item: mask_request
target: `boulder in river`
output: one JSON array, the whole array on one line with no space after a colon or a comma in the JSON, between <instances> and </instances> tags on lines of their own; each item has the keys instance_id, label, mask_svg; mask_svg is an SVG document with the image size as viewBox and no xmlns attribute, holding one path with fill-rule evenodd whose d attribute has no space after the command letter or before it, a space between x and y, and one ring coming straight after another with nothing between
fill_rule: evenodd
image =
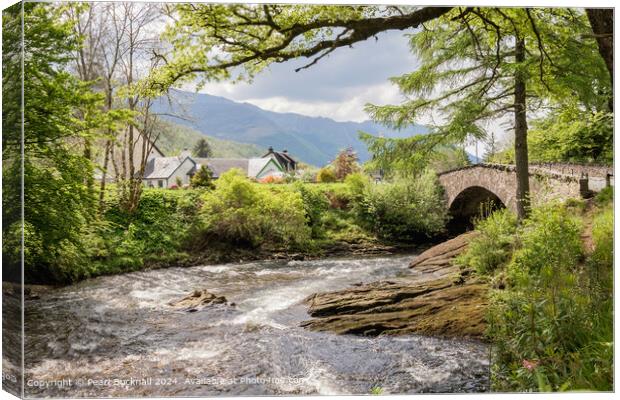
<instances>
[{"instance_id":1,"label":"boulder in river","mask_svg":"<svg viewBox=\"0 0 620 400\"><path fill-rule=\"evenodd\" d=\"M400 334L419 333L429 335L471 337L482 338L485 328L484 315L487 303L488 286L467 271L462 271L452 260L467 248L468 243L477 233L469 232L431 248L414 258L410 265L411 274L404 277L393 278L389 281L379 281L334 292L314 294L305 300L309 307L308 313L315 319L303 322L302 326L318 331L330 331L342 334L359 334L369 336L384 334Z\"/></svg>"},{"instance_id":2,"label":"boulder in river","mask_svg":"<svg viewBox=\"0 0 620 400\"><path fill-rule=\"evenodd\" d=\"M208 306L216 304L228 304L227 299L223 296L219 296L204 290L196 290L187 296L179 300L170 302L169 305L184 311L193 312L198 311Z\"/></svg>"}]
</instances>

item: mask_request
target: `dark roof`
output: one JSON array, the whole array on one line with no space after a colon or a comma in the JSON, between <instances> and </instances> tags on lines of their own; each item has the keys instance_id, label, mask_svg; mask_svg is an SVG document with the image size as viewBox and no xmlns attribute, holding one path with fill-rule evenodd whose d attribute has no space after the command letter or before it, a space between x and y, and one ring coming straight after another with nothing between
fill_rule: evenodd
<instances>
[{"instance_id":1,"label":"dark roof","mask_svg":"<svg viewBox=\"0 0 620 400\"><path fill-rule=\"evenodd\" d=\"M282 153L278 153L278 154L287 159L292 163L296 163L296 161L287 153L289 152L280 152Z\"/></svg>"},{"instance_id":2,"label":"dark roof","mask_svg":"<svg viewBox=\"0 0 620 400\"><path fill-rule=\"evenodd\" d=\"M285 150L281 152L274 151L273 147L269 147L268 151L263 157L267 157L271 155L272 154L275 156L276 160L280 165L286 169L289 165L293 168L296 164L296 161L290 156L286 150Z\"/></svg>"}]
</instances>

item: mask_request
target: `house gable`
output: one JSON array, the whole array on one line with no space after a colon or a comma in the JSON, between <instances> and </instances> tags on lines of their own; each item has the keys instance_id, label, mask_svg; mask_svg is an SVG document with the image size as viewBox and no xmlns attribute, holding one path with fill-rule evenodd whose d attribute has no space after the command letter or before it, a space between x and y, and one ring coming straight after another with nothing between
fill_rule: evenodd
<instances>
[{"instance_id":1,"label":"house gable","mask_svg":"<svg viewBox=\"0 0 620 400\"><path fill-rule=\"evenodd\" d=\"M274 151L273 147L269 147L268 152L263 157L264 159L268 157L274 159L281 167L284 172L295 171L297 162L290 156L286 150L280 152Z\"/></svg>"},{"instance_id":2,"label":"house gable","mask_svg":"<svg viewBox=\"0 0 620 400\"><path fill-rule=\"evenodd\" d=\"M178 157L153 157L147 165L143 180L147 186L152 186L161 187L163 182L163 187L169 187L176 185L177 177L181 179L182 185L190 184L191 173L196 169L196 162L190 157L186 157L182 160Z\"/></svg>"},{"instance_id":3,"label":"house gable","mask_svg":"<svg viewBox=\"0 0 620 400\"><path fill-rule=\"evenodd\" d=\"M186 157L179 165L170 175L167 179L168 179L168 187L175 185L178 177L181 181L183 185L187 185L190 183L191 175L195 171L197 163L190 157Z\"/></svg>"},{"instance_id":4,"label":"house gable","mask_svg":"<svg viewBox=\"0 0 620 400\"><path fill-rule=\"evenodd\" d=\"M284 173L284 171L282 167L275 160L271 158L268 159L270 160L265 163L265 164L255 176L256 179L261 179L265 177L271 175L267 172L269 172L270 167L272 167L276 169L280 174Z\"/></svg>"}]
</instances>

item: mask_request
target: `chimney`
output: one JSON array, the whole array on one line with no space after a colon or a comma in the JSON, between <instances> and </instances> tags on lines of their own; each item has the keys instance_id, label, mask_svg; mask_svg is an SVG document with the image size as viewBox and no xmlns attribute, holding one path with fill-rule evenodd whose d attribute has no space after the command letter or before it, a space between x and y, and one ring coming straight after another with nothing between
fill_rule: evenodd
<instances>
[{"instance_id":1,"label":"chimney","mask_svg":"<svg viewBox=\"0 0 620 400\"><path fill-rule=\"evenodd\" d=\"M268 151L269 153L273 153L274 150L272 146L269 146Z\"/></svg>"},{"instance_id":2,"label":"chimney","mask_svg":"<svg viewBox=\"0 0 620 400\"><path fill-rule=\"evenodd\" d=\"M288 153L287 149L284 149L282 152L286 154L287 153Z\"/></svg>"}]
</instances>

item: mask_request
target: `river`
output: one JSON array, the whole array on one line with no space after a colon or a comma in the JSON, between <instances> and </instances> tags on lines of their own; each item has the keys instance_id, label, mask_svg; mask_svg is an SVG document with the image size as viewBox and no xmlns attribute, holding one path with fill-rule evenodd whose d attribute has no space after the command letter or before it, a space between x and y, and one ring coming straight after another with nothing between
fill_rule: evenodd
<instances>
[{"instance_id":1,"label":"river","mask_svg":"<svg viewBox=\"0 0 620 400\"><path fill-rule=\"evenodd\" d=\"M328 259L313 261L261 262L153 270L90 279L74 285L45 292L38 298L26 300L26 395L59 397L264 395L402 393L431 392L467 392L488 390L488 347L476 341L418 336L378 337L373 338L312 332L300 327L299 323L309 318L302 300L314 292L341 289L359 282L369 282L406 274L411 255L356 259ZM194 313L179 311L167 304L183 297L195 289L205 289L224 296L236 305L214 305Z\"/></svg>"}]
</instances>

